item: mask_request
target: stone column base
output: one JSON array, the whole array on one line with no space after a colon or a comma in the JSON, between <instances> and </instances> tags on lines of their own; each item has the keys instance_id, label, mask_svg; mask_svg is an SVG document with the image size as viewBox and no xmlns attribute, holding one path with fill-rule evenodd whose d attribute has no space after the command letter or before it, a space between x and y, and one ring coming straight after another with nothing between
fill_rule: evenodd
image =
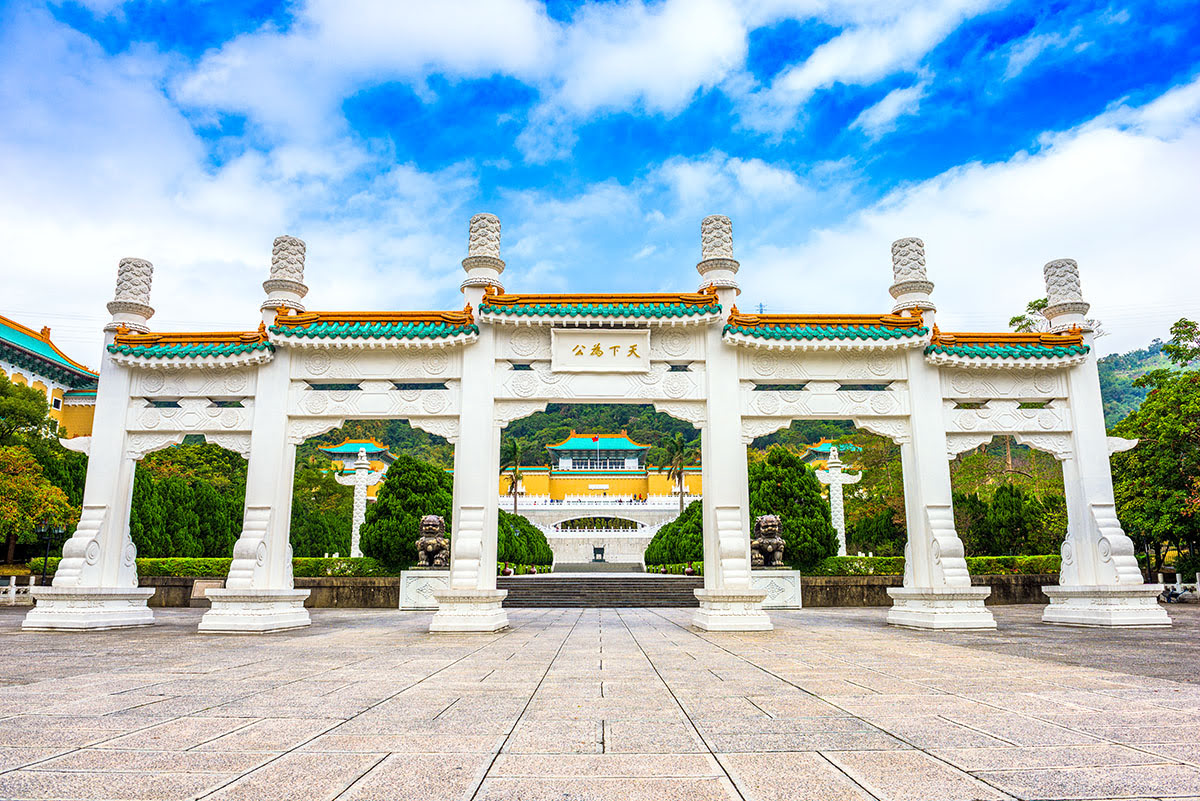
<instances>
[{"instance_id":1,"label":"stone column base","mask_svg":"<svg viewBox=\"0 0 1200 801\"><path fill-rule=\"evenodd\" d=\"M100 630L153 625L154 617L146 602L156 593L156 588L126 587L73 587L34 586L29 589L36 603L34 608L27 613L21 627L28 631L51 630Z\"/></svg>"},{"instance_id":2,"label":"stone column base","mask_svg":"<svg viewBox=\"0 0 1200 801\"><path fill-rule=\"evenodd\" d=\"M309 626L311 622L308 611L303 604L311 591L292 589L214 589L207 590L206 597L211 601L211 608L202 617L198 629L202 633L267 633Z\"/></svg>"},{"instance_id":3,"label":"stone column base","mask_svg":"<svg viewBox=\"0 0 1200 801\"><path fill-rule=\"evenodd\" d=\"M696 589L694 593L701 606L693 616L692 625L706 631L773 631L773 625L763 606L767 592L748 589L739 591Z\"/></svg>"},{"instance_id":4,"label":"stone column base","mask_svg":"<svg viewBox=\"0 0 1200 801\"><path fill-rule=\"evenodd\" d=\"M435 633L474 632L494 632L507 628L509 624L506 612L502 608L503 599L507 596L507 590L491 589L448 589L435 592L434 597L438 603L438 608L432 619L429 631Z\"/></svg>"},{"instance_id":5,"label":"stone column base","mask_svg":"<svg viewBox=\"0 0 1200 801\"><path fill-rule=\"evenodd\" d=\"M984 605L984 601L991 593L991 587L970 586L966 587L888 587L887 592L894 602L886 618L889 624L898 626L927 629L996 629L996 624L991 613Z\"/></svg>"},{"instance_id":6,"label":"stone column base","mask_svg":"<svg viewBox=\"0 0 1200 801\"><path fill-rule=\"evenodd\" d=\"M1157 584L1136 585L1044 586L1042 591L1051 599L1043 614L1043 622L1052 624L1082 626L1122 626L1155 627L1171 626L1171 621L1165 610L1157 603L1157 597L1163 590L1163 585Z\"/></svg>"}]
</instances>

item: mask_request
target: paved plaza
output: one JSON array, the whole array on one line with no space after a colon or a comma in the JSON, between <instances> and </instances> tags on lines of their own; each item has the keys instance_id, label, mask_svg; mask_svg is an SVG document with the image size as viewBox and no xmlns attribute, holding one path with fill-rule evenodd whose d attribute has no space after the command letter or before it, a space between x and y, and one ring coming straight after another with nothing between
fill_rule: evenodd
<instances>
[{"instance_id":1,"label":"paved plaza","mask_svg":"<svg viewBox=\"0 0 1200 801\"><path fill-rule=\"evenodd\" d=\"M0 799L525 799L919 799L1200 798L1200 691L1195 668L1200 651L1200 609L1172 607L1173 630L1108 631L1046 627L1036 622L1042 607L994 607L1000 631L970 634L899 630L884 625L885 609L817 609L773 614L777 631L760 634L701 633L687 628L691 609L511 610L512 629L496 634L429 635L427 614L364 610L314 610L312 628L266 636L198 636L199 610L158 610L155 628L76 635L19 632L22 608L0 608L0 638L5 666L0 685Z\"/></svg>"}]
</instances>

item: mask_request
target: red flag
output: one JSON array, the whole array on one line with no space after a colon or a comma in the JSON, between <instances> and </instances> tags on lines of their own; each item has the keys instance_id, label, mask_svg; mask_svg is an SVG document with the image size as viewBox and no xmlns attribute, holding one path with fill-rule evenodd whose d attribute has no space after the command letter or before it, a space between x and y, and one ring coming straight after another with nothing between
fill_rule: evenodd
<instances>
[{"instance_id":1,"label":"red flag","mask_svg":"<svg viewBox=\"0 0 1200 801\"><path fill-rule=\"evenodd\" d=\"M594 442L598 442L599 440L599 436L597 435L593 435L592 440Z\"/></svg>"}]
</instances>

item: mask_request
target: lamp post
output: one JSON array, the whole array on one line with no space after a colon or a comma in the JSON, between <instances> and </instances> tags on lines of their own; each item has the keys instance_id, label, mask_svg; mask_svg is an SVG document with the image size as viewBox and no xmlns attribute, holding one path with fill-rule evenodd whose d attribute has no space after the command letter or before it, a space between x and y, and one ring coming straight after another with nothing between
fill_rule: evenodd
<instances>
[{"instance_id":1,"label":"lamp post","mask_svg":"<svg viewBox=\"0 0 1200 801\"><path fill-rule=\"evenodd\" d=\"M59 525L51 526L49 519L44 519L34 531L34 532L44 544L44 554L40 585L45 587L50 546L52 542L57 542L65 533L65 529Z\"/></svg>"}]
</instances>

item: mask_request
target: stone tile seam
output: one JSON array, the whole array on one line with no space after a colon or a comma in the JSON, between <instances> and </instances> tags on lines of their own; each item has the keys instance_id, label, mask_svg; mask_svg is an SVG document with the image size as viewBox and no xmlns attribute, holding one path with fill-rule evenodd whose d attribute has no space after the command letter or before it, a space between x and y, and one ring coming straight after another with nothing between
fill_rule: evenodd
<instances>
[{"instance_id":1,"label":"stone tile seam","mask_svg":"<svg viewBox=\"0 0 1200 801\"><path fill-rule=\"evenodd\" d=\"M546 677L582 618L586 610L580 610L567 633L563 638L534 689L530 694L513 724L479 776L479 779L468 798L473 801L479 794L500 753L503 752L513 734L516 730ZM560 620L564 613L560 612L555 618ZM537 632L536 636L547 631L548 627L542 631Z\"/></svg>"},{"instance_id":2,"label":"stone tile seam","mask_svg":"<svg viewBox=\"0 0 1200 801\"><path fill-rule=\"evenodd\" d=\"M694 733L707 750L710 756L717 761L726 779L741 798L745 801L746 797L741 788L725 766L718 757L716 752L706 737L702 734L689 713L678 699L673 689L663 676L656 665L629 626L620 610L614 610L616 614L632 640L664 686L670 694L672 699L679 708Z\"/></svg>"},{"instance_id":3,"label":"stone tile seam","mask_svg":"<svg viewBox=\"0 0 1200 801\"><path fill-rule=\"evenodd\" d=\"M940 758L900 736L887 731L862 717L853 713L831 700L822 698L769 670L695 632L690 632L699 639L790 686L804 693L808 696L827 703L876 730L886 735L902 742L952 771L985 785L1008 798L1014 798L1010 794ZM670 624L686 631L681 625L654 610L649 610ZM875 797L865 786L848 775L855 784Z\"/></svg>"},{"instance_id":4,"label":"stone tile seam","mask_svg":"<svg viewBox=\"0 0 1200 801\"><path fill-rule=\"evenodd\" d=\"M475 654L507 637L514 630L510 630L476 648L471 650L423 677L381 700L361 710L350 718L325 731L317 733L297 744L288 750L280 753L249 771L232 778L227 782L197 797L197 799L207 798L234 784L250 777L264 768L295 752L311 741L335 730L341 725L413 688ZM386 753L368 769L351 783L350 788L387 757ZM304 679L297 679L286 683L279 686L287 686ZM370 658L365 658L350 664L356 664ZM345 792L347 786L339 795Z\"/></svg>"}]
</instances>

